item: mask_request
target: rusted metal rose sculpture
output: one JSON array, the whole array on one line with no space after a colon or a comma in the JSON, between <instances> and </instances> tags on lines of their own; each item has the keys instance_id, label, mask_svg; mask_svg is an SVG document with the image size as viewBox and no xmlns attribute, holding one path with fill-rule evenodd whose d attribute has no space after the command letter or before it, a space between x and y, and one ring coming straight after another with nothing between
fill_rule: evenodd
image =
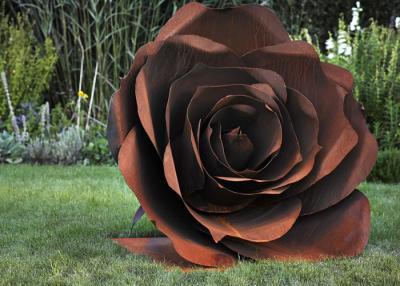
<instances>
[{"instance_id":1,"label":"rusted metal rose sculpture","mask_svg":"<svg viewBox=\"0 0 400 286\"><path fill-rule=\"evenodd\" d=\"M179 264L185 261L204 266L223 266L233 264L239 255L256 259L272 258L281 259L318 259L327 257L356 255L364 249L368 239L370 220L369 200L355 188L368 175L376 160L377 144L367 127L362 108L352 97L352 75L342 68L321 62L314 48L306 42L292 41L276 16L266 7L251 5L228 9L209 9L197 3L190 3L179 10L161 29L157 38L139 49L128 74L122 79L120 89L112 96L108 126L108 139L111 150L128 185L134 192L148 217L167 238L132 238L116 240L132 251Z\"/></svg>"}]
</instances>

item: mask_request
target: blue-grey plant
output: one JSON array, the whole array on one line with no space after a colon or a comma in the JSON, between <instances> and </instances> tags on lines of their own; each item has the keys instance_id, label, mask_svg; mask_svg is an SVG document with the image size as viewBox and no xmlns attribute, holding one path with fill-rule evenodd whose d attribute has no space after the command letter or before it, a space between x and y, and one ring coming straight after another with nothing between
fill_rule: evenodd
<instances>
[{"instance_id":1,"label":"blue-grey plant","mask_svg":"<svg viewBox=\"0 0 400 286\"><path fill-rule=\"evenodd\" d=\"M37 137L35 138L30 140L30 141L27 145L26 150L24 154L24 160L31 163L45 164L49 164L56 163L53 157L52 147L52 142L50 139L42 137Z\"/></svg>"},{"instance_id":2,"label":"blue-grey plant","mask_svg":"<svg viewBox=\"0 0 400 286\"><path fill-rule=\"evenodd\" d=\"M73 125L65 128L54 137L46 136L42 136L32 139L27 146L25 154L25 159L31 163L48 164L54 164L69 165L79 163L82 159L82 152L84 145L82 130Z\"/></svg>"},{"instance_id":3,"label":"blue-grey plant","mask_svg":"<svg viewBox=\"0 0 400 286\"><path fill-rule=\"evenodd\" d=\"M54 141L52 147L53 157L57 163L65 165L75 164L80 161L82 157L81 152L84 146L83 138L83 134L81 130L75 126L71 126L62 130L57 136L57 140Z\"/></svg>"},{"instance_id":4,"label":"blue-grey plant","mask_svg":"<svg viewBox=\"0 0 400 286\"><path fill-rule=\"evenodd\" d=\"M11 164L21 163L23 160L23 154L25 150L25 146L18 142L17 138L12 134L8 133L7 131L3 131L0 135L0 163L13 163Z\"/></svg>"}]
</instances>

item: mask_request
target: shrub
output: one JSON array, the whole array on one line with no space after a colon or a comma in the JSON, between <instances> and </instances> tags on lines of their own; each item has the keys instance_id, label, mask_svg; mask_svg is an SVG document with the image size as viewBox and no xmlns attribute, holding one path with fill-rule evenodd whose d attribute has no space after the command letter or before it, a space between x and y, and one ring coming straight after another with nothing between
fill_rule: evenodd
<instances>
[{"instance_id":1,"label":"shrub","mask_svg":"<svg viewBox=\"0 0 400 286\"><path fill-rule=\"evenodd\" d=\"M314 37L314 35L323 43L328 37L330 32L337 32L337 19L342 16L345 21L349 22L352 16L352 9L358 0L335 1L317 0L301 0L297 1L289 0L266 0L266 2L280 17L291 34L297 34L303 28L307 28ZM360 1L364 12L360 16L360 21L363 26L367 25L372 17L381 25L389 27L391 16L400 16L400 2L391 0L364 0Z\"/></svg>"},{"instance_id":2,"label":"shrub","mask_svg":"<svg viewBox=\"0 0 400 286\"><path fill-rule=\"evenodd\" d=\"M39 103L43 102L43 93L48 89L50 80L54 72L54 69L57 58L56 52L52 42L48 37L43 44L39 44L32 35L32 28L28 23L26 18L19 16L15 19L15 24L12 24L10 18L1 16L0 25L0 71L6 71L12 103L18 114L21 109L22 102L32 102ZM3 86L0 84L0 117L5 120L8 113L6 101L4 94Z\"/></svg>"},{"instance_id":3,"label":"shrub","mask_svg":"<svg viewBox=\"0 0 400 286\"><path fill-rule=\"evenodd\" d=\"M92 126L85 134L85 145L83 149L84 164L111 164L114 162L109 149L107 140L105 137L105 132L104 128L100 128L96 126Z\"/></svg>"},{"instance_id":4,"label":"shrub","mask_svg":"<svg viewBox=\"0 0 400 286\"><path fill-rule=\"evenodd\" d=\"M367 120L372 130L380 145L381 149L396 148L400 148L400 33L392 29L380 26L373 22L367 27L363 28L359 26L348 25L340 18L336 36L331 34L326 43L326 53L320 53L322 60L341 66L352 72L354 78L353 93L356 98L363 104L366 110ZM307 30L303 30L300 34L294 38L301 38L310 42L311 38Z\"/></svg>"},{"instance_id":5,"label":"shrub","mask_svg":"<svg viewBox=\"0 0 400 286\"><path fill-rule=\"evenodd\" d=\"M81 152L84 145L82 138L82 131L75 126L71 126L64 129L57 135L57 140L53 144L53 157L56 162L60 164L66 165L75 164L81 159Z\"/></svg>"},{"instance_id":6,"label":"shrub","mask_svg":"<svg viewBox=\"0 0 400 286\"><path fill-rule=\"evenodd\" d=\"M81 153L84 145L82 137L82 132L75 126L71 126L64 129L53 138L49 138L45 136L41 136L31 140L26 149L25 156L25 160L32 163L47 164L54 164L69 165L78 163L82 158Z\"/></svg>"},{"instance_id":7,"label":"shrub","mask_svg":"<svg viewBox=\"0 0 400 286\"><path fill-rule=\"evenodd\" d=\"M25 160L32 163L45 164L49 164L54 163L52 151L52 142L48 139L42 137L39 137L32 139L28 145L27 145L25 154L24 155L24 160Z\"/></svg>"},{"instance_id":8,"label":"shrub","mask_svg":"<svg viewBox=\"0 0 400 286\"><path fill-rule=\"evenodd\" d=\"M400 149L388 149L379 152L377 162L374 168L368 178L368 180L373 181L377 181L387 183L400 183Z\"/></svg>"}]
</instances>

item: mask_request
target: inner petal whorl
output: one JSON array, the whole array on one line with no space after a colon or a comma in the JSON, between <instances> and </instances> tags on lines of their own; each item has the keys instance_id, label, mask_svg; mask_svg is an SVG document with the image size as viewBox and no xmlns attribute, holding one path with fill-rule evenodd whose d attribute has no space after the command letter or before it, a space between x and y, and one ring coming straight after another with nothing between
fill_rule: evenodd
<instances>
[{"instance_id":1,"label":"inner petal whorl","mask_svg":"<svg viewBox=\"0 0 400 286\"><path fill-rule=\"evenodd\" d=\"M247 167L247 163L251 157L254 150L254 146L247 134L243 133L240 127L237 127L223 134L222 135L222 140L226 156L229 163L234 169L238 171L243 170Z\"/></svg>"}]
</instances>

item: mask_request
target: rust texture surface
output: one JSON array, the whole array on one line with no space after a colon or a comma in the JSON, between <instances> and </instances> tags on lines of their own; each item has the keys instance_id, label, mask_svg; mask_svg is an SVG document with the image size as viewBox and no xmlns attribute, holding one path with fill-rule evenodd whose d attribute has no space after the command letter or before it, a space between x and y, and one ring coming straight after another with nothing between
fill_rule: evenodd
<instances>
[{"instance_id":1,"label":"rust texture surface","mask_svg":"<svg viewBox=\"0 0 400 286\"><path fill-rule=\"evenodd\" d=\"M302 259L313 260L341 256L353 256L362 252L368 241L370 218L369 200L355 188L371 171L377 157L377 142L368 129L363 110L352 94L353 77L348 71L337 66L321 62L314 48L304 41L292 41L275 14L268 8L256 5L247 5L229 9L211 9L194 2L182 7L161 29L156 39L140 48L128 73L121 81L120 87L111 100L107 134L111 151L126 182L135 194L147 216L166 237L115 239L118 243L134 253L151 256L155 260L182 267L197 265L212 267L224 267L234 264L239 256L255 259Z\"/></svg>"}]
</instances>

